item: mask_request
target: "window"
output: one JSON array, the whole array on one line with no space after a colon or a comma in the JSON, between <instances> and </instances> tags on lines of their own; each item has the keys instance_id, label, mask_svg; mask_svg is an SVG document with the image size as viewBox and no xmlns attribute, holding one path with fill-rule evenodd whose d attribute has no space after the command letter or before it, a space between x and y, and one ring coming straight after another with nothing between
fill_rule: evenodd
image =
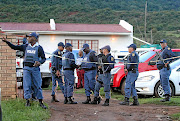
<instances>
[{"instance_id":1,"label":"window","mask_svg":"<svg viewBox=\"0 0 180 121\"><path fill-rule=\"evenodd\" d=\"M171 69L175 69L176 67L180 65L180 59L179 59L175 61L170 64Z\"/></svg>"},{"instance_id":2,"label":"window","mask_svg":"<svg viewBox=\"0 0 180 121\"><path fill-rule=\"evenodd\" d=\"M89 44L90 48L91 49L97 52L98 52L99 43L98 40L83 40L71 39L67 39L66 38L65 43L71 43L72 44L74 49L81 49L84 43L85 43Z\"/></svg>"},{"instance_id":3,"label":"window","mask_svg":"<svg viewBox=\"0 0 180 121\"><path fill-rule=\"evenodd\" d=\"M148 52L143 54L143 55L140 56L139 61L140 62L144 62L156 53L153 51L148 51Z\"/></svg>"}]
</instances>

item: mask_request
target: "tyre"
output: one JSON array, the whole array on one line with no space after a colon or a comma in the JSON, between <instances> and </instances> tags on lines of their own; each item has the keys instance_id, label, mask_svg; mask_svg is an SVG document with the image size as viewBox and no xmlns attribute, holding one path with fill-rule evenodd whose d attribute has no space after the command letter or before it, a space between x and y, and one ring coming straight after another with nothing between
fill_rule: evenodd
<instances>
[{"instance_id":1,"label":"tyre","mask_svg":"<svg viewBox=\"0 0 180 121\"><path fill-rule=\"evenodd\" d=\"M121 85L120 84L121 88L121 94L124 95L125 95L125 79L123 79Z\"/></svg>"},{"instance_id":2,"label":"tyre","mask_svg":"<svg viewBox=\"0 0 180 121\"><path fill-rule=\"evenodd\" d=\"M160 98L164 97L164 91L160 83L160 81L158 82L157 83L155 87L154 93L155 97L162 97ZM175 89L172 83L173 82L170 82L170 86L171 96L174 96L175 93Z\"/></svg>"},{"instance_id":3,"label":"tyre","mask_svg":"<svg viewBox=\"0 0 180 121\"><path fill-rule=\"evenodd\" d=\"M47 78L43 78L42 81L42 88L48 88L50 84L51 80L51 78L49 77Z\"/></svg>"}]
</instances>

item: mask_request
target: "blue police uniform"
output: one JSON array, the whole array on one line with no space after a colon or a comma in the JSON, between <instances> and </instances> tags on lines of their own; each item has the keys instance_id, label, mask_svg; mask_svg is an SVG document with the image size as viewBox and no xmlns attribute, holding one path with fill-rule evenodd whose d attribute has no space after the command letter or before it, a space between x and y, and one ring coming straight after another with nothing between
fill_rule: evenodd
<instances>
[{"instance_id":1,"label":"blue police uniform","mask_svg":"<svg viewBox=\"0 0 180 121\"><path fill-rule=\"evenodd\" d=\"M161 100L162 102L166 101L170 101L170 94L171 96L170 88L169 77L171 73L171 69L169 65L167 66L169 67L165 67L165 63L169 63L173 60L171 59L167 59L169 60L159 61L157 63L157 67L160 71L160 82L163 88L165 96L165 99ZM160 56L163 58L161 59L165 59L170 58L175 56L171 49L167 46L166 47L161 49ZM161 40L160 43L167 43L166 40Z\"/></svg>"},{"instance_id":2,"label":"blue police uniform","mask_svg":"<svg viewBox=\"0 0 180 121\"><path fill-rule=\"evenodd\" d=\"M127 68L128 72L125 85L125 97L130 98L130 97L132 93L132 97L137 97L137 93L135 87L135 81L136 81L139 74L138 69L138 64L127 64ZM138 55L134 50L128 57L127 63L139 63L139 57Z\"/></svg>"},{"instance_id":3,"label":"blue police uniform","mask_svg":"<svg viewBox=\"0 0 180 121\"><path fill-rule=\"evenodd\" d=\"M95 85L96 81L95 78L97 73L96 68L96 64L94 63L89 63L87 62L91 62L90 59L90 55L91 53L95 53L94 51L90 50L89 53L85 54L84 58L83 59L82 66L81 64L82 69L86 70L85 71L84 78L84 85L86 96L90 96L92 90L94 92Z\"/></svg>"},{"instance_id":4,"label":"blue police uniform","mask_svg":"<svg viewBox=\"0 0 180 121\"><path fill-rule=\"evenodd\" d=\"M24 94L24 98L27 99L26 106L30 106L30 104L29 100L32 96L32 79L34 83L35 92L37 99L39 99L40 106L45 109L48 108L43 104L42 100L43 98L41 84L42 86L42 80L40 70L40 68L35 66L34 65L36 61L41 63L42 65L46 60L45 55L42 47L37 42L32 46L31 44L15 45L14 45L7 41L5 41L12 49L17 50L23 51L25 54L25 56L23 64L24 64L23 71L23 84ZM35 37L37 40L39 35L35 32L28 34L29 37Z\"/></svg>"},{"instance_id":5,"label":"blue police uniform","mask_svg":"<svg viewBox=\"0 0 180 121\"><path fill-rule=\"evenodd\" d=\"M51 60L52 66L51 70L52 78L52 94L50 95L54 96L55 95L56 81L58 82L59 86L61 89L61 90L63 93L64 95L64 88L62 80L62 76L58 77L57 78L56 72L58 69L61 73L62 62L62 58L57 57L53 56ZM52 53L55 55L62 56L62 52L58 49Z\"/></svg>"},{"instance_id":6,"label":"blue police uniform","mask_svg":"<svg viewBox=\"0 0 180 121\"><path fill-rule=\"evenodd\" d=\"M139 56L136 52L135 49L136 51L136 45L134 44L130 44L132 45L128 46L128 48L132 48L135 50L130 54L129 54L127 59L127 63L136 63L134 64L126 64L125 69L129 70L128 71L128 72L125 83L125 97L124 102L121 102L120 105L129 105L129 99L132 94L132 96L134 100L132 105L131 103L132 107L134 105L139 105L137 94L135 87L135 82L137 79L139 74L138 70Z\"/></svg>"},{"instance_id":7,"label":"blue police uniform","mask_svg":"<svg viewBox=\"0 0 180 121\"><path fill-rule=\"evenodd\" d=\"M115 68L114 67L114 64L105 64L104 67L104 71L106 71L102 74L99 74L98 77L98 81L97 79L95 89L94 96L97 97L99 96L99 92L100 88L104 85L105 98L108 99L110 99L110 87L111 73L110 74L111 69ZM110 53L108 55L104 56L102 62L105 63L115 63L113 55L112 57Z\"/></svg>"}]
</instances>

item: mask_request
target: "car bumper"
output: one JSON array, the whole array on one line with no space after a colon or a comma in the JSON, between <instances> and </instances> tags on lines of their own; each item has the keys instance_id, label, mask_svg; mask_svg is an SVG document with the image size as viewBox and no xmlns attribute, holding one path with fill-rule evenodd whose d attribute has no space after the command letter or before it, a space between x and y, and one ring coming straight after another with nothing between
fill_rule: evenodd
<instances>
[{"instance_id":1,"label":"car bumper","mask_svg":"<svg viewBox=\"0 0 180 121\"><path fill-rule=\"evenodd\" d=\"M137 94L148 95L154 95L154 85L150 82L136 82L135 86L136 85Z\"/></svg>"}]
</instances>

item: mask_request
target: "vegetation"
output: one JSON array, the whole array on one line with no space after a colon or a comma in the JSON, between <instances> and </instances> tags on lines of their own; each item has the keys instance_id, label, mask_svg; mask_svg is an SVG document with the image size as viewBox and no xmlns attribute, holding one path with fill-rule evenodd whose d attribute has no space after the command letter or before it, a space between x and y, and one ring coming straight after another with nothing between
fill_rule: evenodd
<instances>
[{"instance_id":1,"label":"vegetation","mask_svg":"<svg viewBox=\"0 0 180 121\"><path fill-rule=\"evenodd\" d=\"M85 0L38 0L38 2L35 0L0 0L0 22L49 22L49 18L54 18L57 23L89 23L96 24L94 23L103 24L118 24L120 19L125 20L134 26L134 35L142 39L144 35L144 12L145 0ZM148 0L147 28L148 38L150 42L150 32L152 28L153 40L165 39L168 38L168 41L172 41L172 43L180 41L180 37L170 33L173 32L179 34L178 30L180 29L180 1L178 0ZM170 46L174 48L180 47L180 45L174 44ZM161 37L157 37L164 31L165 36Z\"/></svg>"},{"instance_id":2,"label":"vegetation","mask_svg":"<svg viewBox=\"0 0 180 121\"><path fill-rule=\"evenodd\" d=\"M25 102L25 100L21 99L13 99L15 100L2 101L1 104L2 111L3 121L32 121L36 120L37 121L47 120L50 116L50 110L45 110L40 107L38 102L33 102L31 105L31 107L26 107L24 106Z\"/></svg>"}]
</instances>

